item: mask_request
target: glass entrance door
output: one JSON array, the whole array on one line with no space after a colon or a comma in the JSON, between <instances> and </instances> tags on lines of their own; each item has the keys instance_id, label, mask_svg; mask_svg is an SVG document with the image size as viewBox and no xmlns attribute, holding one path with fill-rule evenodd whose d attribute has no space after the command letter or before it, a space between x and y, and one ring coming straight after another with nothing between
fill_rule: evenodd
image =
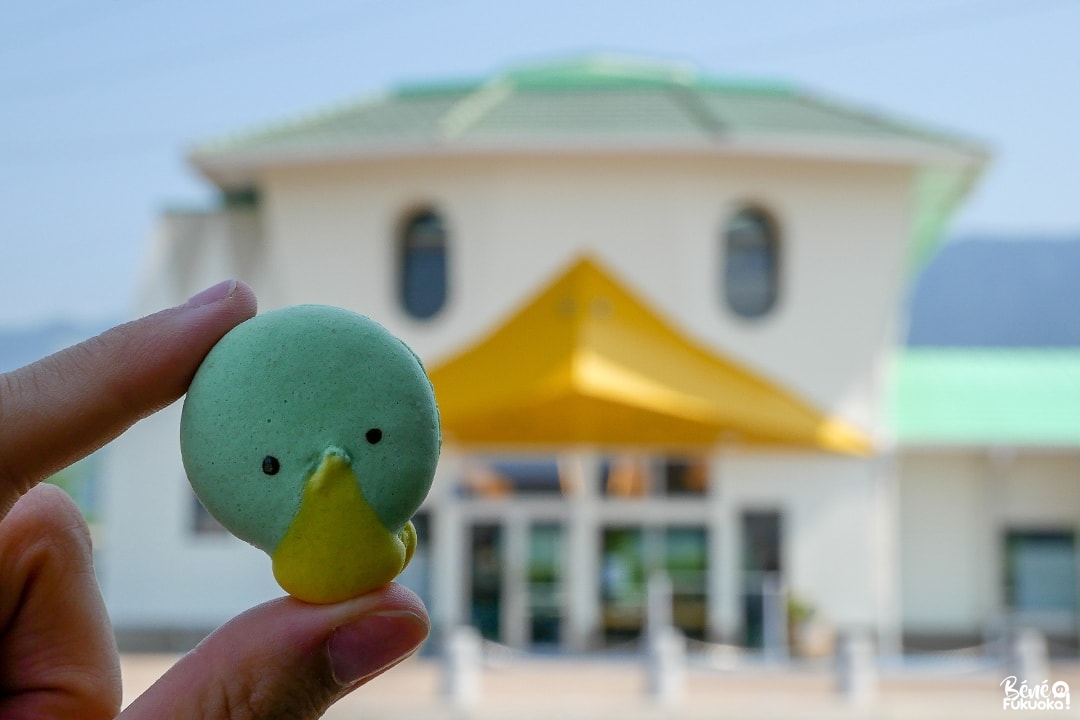
<instances>
[{"instance_id":1,"label":"glass entrance door","mask_svg":"<svg viewBox=\"0 0 1080 720\"><path fill-rule=\"evenodd\" d=\"M639 528L605 528L603 532L601 593L603 629L605 641L609 643L617 643L637 638L641 633L644 623L646 592L646 568L643 545L643 531Z\"/></svg>"},{"instance_id":2,"label":"glass entrance door","mask_svg":"<svg viewBox=\"0 0 1080 720\"><path fill-rule=\"evenodd\" d=\"M669 527L665 532L665 568L672 585L672 607L673 623L689 638L705 640L707 624L707 533L704 527L686 527Z\"/></svg>"},{"instance_id":3,"label":"glass entrance door","mask_svg":"<svg viewBox=\"0 0 1080 720\"><path fill-rule=\"evenodd\" d=\"M745 644L749 647L764 647L766 643L766 594L779 587L782 574L782 531L781 514L777 511L747 511L742 514L740 526L742 589L742 624ZM770 622L778 622L774 617Z\"/></svg>"},{"instance_id":4,"label":"glass entrance door","mask_svg":"<svg viewBox=\"0 0 1080 720\"><path fill-rule=\"evenodd\" d=\"M557 645L561 638L563 569L563 529L560 523L538 523L530 526L527 589L530 642L534 645Z\"/></svg>"},{"instance_id":5,"label":"glass entrance door","mask_svg":"<svg viewBox=\"0 0 1080 720\"><path fill-rule=\"evenodd\" d=\"M472 526L470 534L471 565L470 578L470 617L471 623L485 639L496 641L500 640L500 620L502 611L503 589L501 556L502 552L502 528L497 524L479 523Z\"/></svg>"},{"instance_id":6,"label":"glass entrance door","mask_svg":"<svg viewBox=\"0 0 1080 720\"><path fill-rule=\"evenodd\" d=\"M602 612L605 640L611 644L639 637L645 624L648 577L654 572L665 572L671 581L672 592L671 605L673 624L689 637L704 638L706 630L707 531L703 526L672 526L663 528L609 527L603 533L602 579Z\"/></svg>"}]
</instances>

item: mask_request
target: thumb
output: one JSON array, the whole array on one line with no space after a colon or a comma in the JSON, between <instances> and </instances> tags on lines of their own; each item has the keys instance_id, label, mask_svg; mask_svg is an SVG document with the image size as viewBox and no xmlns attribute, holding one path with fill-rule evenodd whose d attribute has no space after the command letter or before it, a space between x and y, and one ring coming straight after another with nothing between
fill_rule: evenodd
<instances>
[{"instance_id":1,"label":"thumb","mask_svg":"<svg viewBox=\"0 0 1080 720\"><path fill-rule=\"evenodd\" d=\"M124 711L121 718L205 718L209 720L277 718L318 718L336 700L413 653L428 634L429 621L422 603L414 594L397 584L336 605L310 605L285 596L243 613L210 635Z\"/></svg>"}]
</instances>

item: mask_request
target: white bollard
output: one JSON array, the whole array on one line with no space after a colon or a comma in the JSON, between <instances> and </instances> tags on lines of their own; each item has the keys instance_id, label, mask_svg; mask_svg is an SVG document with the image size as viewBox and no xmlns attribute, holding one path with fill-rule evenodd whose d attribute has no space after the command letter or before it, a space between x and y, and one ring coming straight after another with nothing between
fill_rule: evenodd
<instances>
[{"instance_id":1,"label":"white bollard","mask_svg":"<svg viewBox=\"0 0 1080 720\"><path fill-rule=\"evenodd\" d=\"M766 659L775 662L785 662L789 657L787 594L779 573L766 573L762 580L762 605L763 621L762 636L763 654Z\"/></svg>"},{"instance_id":2,"label":"white bollard","mask_svg":"<svg viewBox=\"0 0 1080 720\"><path fill-rule=\"evenodd\" d=\"M444 693L456 707L464 707L471 706L479 699L481 690L481 676L483 659L482 640L479 630L470 626L462 626L453 629L449 634L444 653Z\"/></svg>"},{"instance_id":3,"label":"white bollard","mask_svg":"<svg viewBox=\"0 0 1080 720\"><path fill-rule=\"evenodd\" d=\"M686 640L680 631L673 627L655 629L647 635L646 662L649 695L656 703L668 707L676 705L682 700L685 692L687 664L686 657Z\"/></svg>"},{"instance_id":4,"label":"white bollard","mask_svg":"<svg viewBox=\"0 0 1080 720\"><path fill-rule=\"evenodd\" d=\"M871 702L877 695L877 671L875 654L873 644L865 633L851 633L844 636L839 645L837 658L838 690L849 702L861 705Z\"/></svg>"},{"instance_id":5,"label":"white bollard","mask_svg":"<svg viewBox=\"0 0 1080 720\"><path fill-rule=\"evenodd\" d=\"M1041 683L1047 679L1049 671L1048 648L1045 636L1037 630L1030 628L1025 628L1018 631L1010 637L1009 658L1009 672L1017 677L1017 683L1027 682L1031 685Z\"/></svg>"},{"instance_id":6,"label":"white bollard","mask_svg":"<svg viewBox=\"0 0 1080 720\"><path fill-rule=\"evenodd\" d=\"M663 572L654 572L649 575L646 588L646 632L652 634L658 631L665 631L672 626L673 618L673 585L668 575Z\"/></svg>"}]
</instances>

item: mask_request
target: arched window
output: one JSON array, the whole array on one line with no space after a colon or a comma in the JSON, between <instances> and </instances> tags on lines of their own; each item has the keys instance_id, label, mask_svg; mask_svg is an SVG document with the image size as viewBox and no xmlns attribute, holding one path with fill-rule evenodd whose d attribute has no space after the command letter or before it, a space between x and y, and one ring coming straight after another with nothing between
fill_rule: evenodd
<instances>
[{"instance_id":1,"label":"arched window","mask_svg":"<svg viewBox=\"0 0 1080 720\"><path fill-rule=\"evenodd\" d=\"M724 230L723 241L722 282L723 294L727 307L738 316L750 319L764 317L775 307L779 293L780 259L780 240L776 224L770 215L758 208L744 207L731 216Z\"/></svg>"},{"instance_id":2,"label":"arched window","mask_svg":"<svg viewBox=\"0 0 1080 720\"><path fill-rule=\"evenodd\" d=\"M431 318L441 310L446 302L448 281L447 254L447 235L444 223L440 215L431 209L425 209L408 216L402 224L399 239L399 296L402 307L410 316L420 319Z\"/></svg>"}]
</instances>

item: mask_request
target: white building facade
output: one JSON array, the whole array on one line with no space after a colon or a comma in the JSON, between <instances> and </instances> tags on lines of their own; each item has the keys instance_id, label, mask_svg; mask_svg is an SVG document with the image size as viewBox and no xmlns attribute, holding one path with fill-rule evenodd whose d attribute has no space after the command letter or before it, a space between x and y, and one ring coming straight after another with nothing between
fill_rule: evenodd
<instances>
[{"instance_id":1,"label":"white building facade","mask_svg":"<svg viewBox=\"0 0 1080 720\"><path fill-rule=\"evenodd\" d=\"M490 639L520 648L549 644L576 651L633 641L643 628L648 577L662 571L673 580L673 621L691 638L759 645L768 641L763 594L789 597L793 624L807 608L833 632L869 631L884 649L899 649L904 633L958 637L977 634L1004 617L999 562L954 569L948 552L979 559L992 526L972 503L1018 506L999 494L988 500L964 455L899 450L889 412L889 380L903 326L902 298L920 254L986 161L980 148L779 87L724 83L675 67L593 60L509 72L481 83L411 87L361 104L200 148L191 161L224 195L218 210L164 215L154 245L142 310L174 304L224 276L240 277L256 288L262 310L306 302L342 306L373 317L414 347L432 373L439 395L441 370L497 332L586 257L599 275L621 287L618 298L568 295L566 308L658 318L711 366L726 367L780 406L799 406L823 428L842 425L865 443L855 450L812 439L760 441L754 429L771 412L734 401L710 442L537 441L526 432L509 442L478 440L451 425L431 496L419 513L420 550L401 580L422 593L440 630L473 623ZM266 556L217 529L195 502L183 473L178 446L179 406L133 427L111 450L106 474L104 590L119 633L202 632L255 603L279 594ZM1048 479L1053 488L1032 502L1076 518L1076 483ZM661 397L678 395L683 379L640 373L633 380ZM1029 472L1065 477L1072 469L1043 458ZM993 468L1015 461L990 456Z\"/></svg>"}]
</instances>

